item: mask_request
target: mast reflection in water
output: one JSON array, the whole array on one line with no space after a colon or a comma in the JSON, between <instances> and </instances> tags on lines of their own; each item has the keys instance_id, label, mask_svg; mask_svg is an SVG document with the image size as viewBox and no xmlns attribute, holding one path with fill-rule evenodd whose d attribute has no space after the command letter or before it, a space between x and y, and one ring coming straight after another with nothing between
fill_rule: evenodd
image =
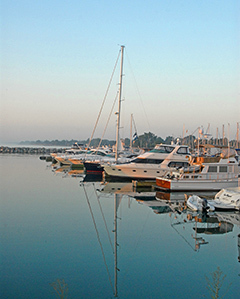
<instances>
[{"instance_id":1,"label":"mast reflection in water","mask_svg":"<svg viewBox=\"0 0 240 299\"><path fill-rule=\"evenodd\" d=\"M0 211L1 227L1 281L0 298L57 298L51 284L59 279L68 285L68 298L109 298L114 297L127 298L194 298L209 297L206 279L219 267L226 277L220 291L221 296L227 290L226 298L238 298L240 281L239 245L240 223L239 213L229 212L217 212L206 215L191 212L184 206L185 194L169 194L167 198L163 198L153 190L134 190L131 183L119 183L86 182L84 173L72 173L66 169L57 172L48 164L33 156L2 155L1 160L1 207Z\"/></svg>"}]
</instances>

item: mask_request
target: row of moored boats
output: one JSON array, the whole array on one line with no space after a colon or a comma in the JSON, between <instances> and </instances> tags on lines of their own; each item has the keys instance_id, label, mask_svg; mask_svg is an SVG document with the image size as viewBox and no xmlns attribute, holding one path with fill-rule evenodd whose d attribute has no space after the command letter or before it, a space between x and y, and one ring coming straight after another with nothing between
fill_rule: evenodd
<instances>
[{"instance_id":1,"label":"row of moored boats","mask_svg":"<svg viewBox=\"0 0 240 299\"><path fill-rule=\"evenodd\" d=\"M188 145L170 144L161 144L156 146L151 150L143 153L138 149L134 151L130 150L123 150L118 153L118 160L115 159L115 153L107 148L86 150L80 147L71 149L64 155L52 155L55 161L63 165L84 167L87 174L97 174L102 173L119 181L127 179L134 180L147 180L154 181L157 189L167 191L184 191L188 192L203 191L214 191L218 192L213 200L207 200L196 195L190 196L187 201L188 207L193 210L214 211L215 209L240 210L240 188L238 187L239 181L239 157L236 151L225 148L216 147L207 145L200 147L197 155L191 154Z\"/></svg>"},{"instance_id":2,"label":"row of moored boats","mask_svg":"<svg viewBox=\"0 0 240 299\"><path fill-rule=\"evenodd\" d=\"M54 160L62 165L77 166L84 167L86 172L96 174L104 172L106 176L112 177L120 180L124 179L137 180L156 180L156 187L163 190L172 191L198 191L202 190L217 191L224 188L232 188L238 186L239 174L239 165L238 156L235 150L204 145L199 151L198 149L198 154L191 154L188 145L170 144L161 144L155 146L152 150L142 153L141 149L120 151L116 161L114 152L107 148L86 150L82 148L72 149L62 155L52 154Z\"/></svg>"}]
</instances>

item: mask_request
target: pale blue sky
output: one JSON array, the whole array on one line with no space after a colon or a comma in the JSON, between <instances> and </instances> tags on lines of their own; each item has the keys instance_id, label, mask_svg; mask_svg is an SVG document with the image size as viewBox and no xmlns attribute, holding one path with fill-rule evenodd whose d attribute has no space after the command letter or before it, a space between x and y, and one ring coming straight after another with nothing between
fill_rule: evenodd
<instances>
[{"instance_id":1,"label":"pale blue sky","mask_svg":"<svg viewBox=\"0 0 240 299\"><path fill-rule=\"evenodd\" d=\"M169 135L181 136L184 124L190 134L201 124L206 128L210 122L211 133L215 136L217 126L222 132L222 124L227 129L229 122L231 137L235 136L237 124L240 120L240 2L236 0L196 0L100 1L62 1L1 0L1 126L0 139L1 143L12 141L47 139L84 139L90 137L121 45L125 45L123 94L124 100L122 107L122 137L129 137L130 114L133 113L139 135L150 131L159 136L165 137ZM100 138L115 96L119 74L119 67L95 136ZM115 128L116 116L112 116L109 127L106 132L105 138L115 138Z\"/></svg>"}]
</instances>

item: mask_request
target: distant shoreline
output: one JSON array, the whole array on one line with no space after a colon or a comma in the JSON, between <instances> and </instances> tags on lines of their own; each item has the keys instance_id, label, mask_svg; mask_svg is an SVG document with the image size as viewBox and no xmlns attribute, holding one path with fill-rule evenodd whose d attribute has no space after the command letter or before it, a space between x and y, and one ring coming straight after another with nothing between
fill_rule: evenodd
<instances>
[{"instance_id":1,"label":"distant shoreline","mask_svg":"<svg viewBox=\"0 0 240 299\"><path fill-rule=\"evenodd\" d=\"M136 134L137 138L134 142L134 146L144 148L144 147L149 148L153 148L157 144L163 143L168 144L180 142L180 143L187 144L192 147L195 145L198 139L193 135L189 135L182 138L174 138L173 136L169 136L165 139L158 137L153 133L149 132L142 135L137 136ZM25 141L15 142L0 142L0 146L17 147L71 147L76 144L86 147L89 143L89 139L83 140L60 140L54 139L56 140L44 140L28 141L30 140ZM228 138L216 138L210 137L212 138L199 138L200 144L210 144L216 146L228 146ZM91 147L98 147L100 143L102 147L103 146L113 147L117 141L105 139L101 140L100 138L95 138L91 140ZM239 140L230 140L229 143L230 146L239 148ZM123 141L126 147L130 145L130 139L126 137Z\"/></svg>"}]
</instances>

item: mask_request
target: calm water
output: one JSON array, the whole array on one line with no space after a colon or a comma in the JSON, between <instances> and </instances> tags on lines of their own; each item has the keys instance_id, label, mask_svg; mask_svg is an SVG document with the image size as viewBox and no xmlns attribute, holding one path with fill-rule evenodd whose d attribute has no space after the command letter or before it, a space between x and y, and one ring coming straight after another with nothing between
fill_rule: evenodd
<instances>
[{"instance_id":1,"label":"calm water","mask_svg":"<svg viewBox=\"0 0 240 299\"><path fill-rule=\"evenodd\" d=\"M5 155L0 157L1 167L1 206L0 210L1 228L1 283L0 298L58 298L57 294L53 287L57 280L64 281L68 290L68 298L112 298L116 295L121 298L210 298L210 293L207 288L207 277L212 281L211 275L219 266L225 278L220 291L220 295L227 291L226 298L239 298L240 288L240 271L238 237L240 230L240 215L225 213L219 217L231 217L231 221L219 223L219 219L216 214L209 217L212 223L197 222L189 220L191 216L188 212L178 213L171 212L169 207L151 208L160 204L156 201L140 201L124 193L114 194L113 190L117 186L109 183L102 192L97 191L102 185L90 182L82 184L82 177L73 177L63 172L55 173L46 161L39 160L37 156L23 156ZM128 190L129 185L118 184L118 189ZM196 245L204 240L206 244Z\"/></svg>"}]
</instances>

